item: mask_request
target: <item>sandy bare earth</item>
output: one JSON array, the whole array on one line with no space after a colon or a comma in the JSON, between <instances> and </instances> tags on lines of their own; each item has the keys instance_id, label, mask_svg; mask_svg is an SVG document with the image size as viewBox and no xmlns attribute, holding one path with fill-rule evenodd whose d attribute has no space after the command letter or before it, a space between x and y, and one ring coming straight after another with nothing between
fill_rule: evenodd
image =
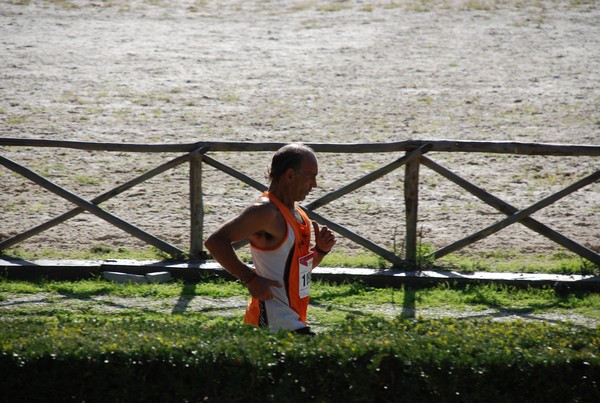
<instances>
[{"instance_id":1,"label":"sandy bare earth","mask_svg":"<svg viewBox=\"0 0 600 403\"><path fill-rule=\"evenodd\" d=\"M0 137L143 143L189 143L203 140L268 142L351 143L454 139L600 145L600 2L593 0L526 1L522 0L209 1L141 0L53 1L8 0L0 2ZM598 157L556 157L431 153L430 158L517 207L524 208L600 168ZM0 147L0 155L26 166L88 200L178 155L170 154L91 152L49 148ZM185 250L189 245L188 167L184 164L101 205L109 211ZM386 247L400 252L404 241L403 173L402 168L317 212ZM501 214L423 166L421 172L419 228L422 242L441 247L503 218ZM0 166L0 241L71 209L70 204ZM595 251L600 251L600 183L596 182L536 213L533 217ZM49 248L82 251L98 246L142 248L144 243L86 212L19 245L30 250ZM207 166L203 173L207 233L252 201L258 192ZM320 187L307 197L308 202L400 157L402 154L320 154ZM527 253L562 251L560 247L517 223L467 248L466 252L505 250ZM270 153L210 153L214 157L263 182ZM353 254L364 250L341 238L337 250Z\"/></svg>"}]
</instances>

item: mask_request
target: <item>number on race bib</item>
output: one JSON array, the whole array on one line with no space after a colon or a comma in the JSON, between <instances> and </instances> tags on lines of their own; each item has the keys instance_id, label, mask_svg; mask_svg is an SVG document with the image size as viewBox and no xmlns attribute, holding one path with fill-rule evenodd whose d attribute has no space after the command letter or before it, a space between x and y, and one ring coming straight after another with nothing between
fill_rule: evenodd
<instances>
[{"instance_id":1,"label":"number on race bib","mask_svg":"<svg viewBox=\"0 0 600 403\"><path fill-rule=\"evenodd\" d=\"M310 275L312 268L313 259L314 253L310 252L309 254L304 256L299 259L299 297L302 298L308 297L310 294L310 282L311 280Z\"/></svg>"}]
</instances>

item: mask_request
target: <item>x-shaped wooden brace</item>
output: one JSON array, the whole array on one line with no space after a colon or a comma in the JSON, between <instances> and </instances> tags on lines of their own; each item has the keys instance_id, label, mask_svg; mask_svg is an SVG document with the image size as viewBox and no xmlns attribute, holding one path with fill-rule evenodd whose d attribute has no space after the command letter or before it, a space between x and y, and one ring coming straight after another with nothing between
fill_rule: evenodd
<instances>
[{"instance_id":1,"label":"x-shaped wooden brace","mask_svg":"<svg viewBox=\"0 0 600 403\"><path fill-rule=\"evenodd\" d=\"M0 164L23 176L46 189L79 206L51 220L0 243L0 251L7 248L73 217L85 211L89 212L103 219L111 224L157 248L170 254L175 257L183 256L185 252L178 248L136 227L99 207L98 204L102 203L142 182L208 151L208 147L203 147L169 161L139 176L88 201L57 185L27 168L7 158L0 156Z\"/></svg>"},{"instance_id":2,"label":"x-shaped wooden brace","mask_svg":"<svg viewBox=\"0 0 600 403\"><path fill-rule=\"evenodd\" d=\"M547 237L558 244L597 264L600 264L600 255L557 232L528 216L553 203L571 193L599 179L600 170L521 211L439 165L423 155L432 148L428 144L413 151L385 166L362 177L357 180L302 207L310 218L329 227L338 233L380 255L397 265L407 263L396 255L349 230L323 217L311 210L323 206L364 185L392 171L402 165L419 158L421 163L455 183L490 205L509 216L505 219L474 234L437 251L430 256L434 258L439 258L492 234L516 222L520 222L529 228ZM220 170L261 191L265 191L268 187L237 171L204 155L202 161Z\"/></svg>"},{"instance_id":3,"label":"x-shaped wooden brace","mask_svg":"<svg viewBox=\"0 0 600 403\"><path fill-rule=\"evenodd\" d=\"M422 157L421 163L460 186L480 199L508 216L508 217L445 247L429 255L437 259L486 237L516 222L520 222L531 229L550 239L560 245L574 252L596 264L600 264L600 255L553 230L529 216L539 210L551 204L585 186L596 181L600 178L600 171L596 171L558 192L543 199L527 208L520 210L467 181L426 157Z\"/></svg>"},{"instance_id":4,"label":"x-shaped wooden brace","mask_svg":"<svg viewBox=\"0 0 600 403\"><path fill-rule=\"evenodd\" d=\"M433 148L429 143L414 150L400 158L362 177L357 180L306 205L301 207L306 213L308 217L331 229L341 235L385 258L389 261L398 266L408 263L395 254L377 245L371 241L324 217L314 212L313 210L341 197L383 176L397 168L420 157ZM209 165L222 171L255 188L260 191L266 191L268 187L240 172L217 161L207 156L203 156L202 160ZM241 242L237 244L238 247L246 243Z\"/></svg>"}]
</instances>

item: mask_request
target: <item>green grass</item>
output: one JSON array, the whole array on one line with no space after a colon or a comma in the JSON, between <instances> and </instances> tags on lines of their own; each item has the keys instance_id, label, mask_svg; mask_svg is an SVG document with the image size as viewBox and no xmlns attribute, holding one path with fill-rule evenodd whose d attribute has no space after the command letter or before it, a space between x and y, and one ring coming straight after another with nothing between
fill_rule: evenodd
<instances>
[{"instance_id":1,"label":"green grass","mask_svg":"<svg viewBox=\"0 0 600 403\"><path fill-rule=\"evenodd\" d=\"M412 396L422 396L415 401L430 401L460 390L467 401L494 401L489 388L501 389L507 397L506 376L511 376L508 385L523 385L515 394L520 396L542 378L546 386L536 385L535 396L552 386L566 394L561 401L586 401L592 394L594 382L582 381L599 372L600 295L582 292L559 294L549 289L517 289L505 286L481 285L457 289L449 284L430 289L384 289L353 283L337 285L314 281L308 320L320 336L315 338L295 337L289 332L270 333L241 324L248 291L239 283L208 277L197 283L172 282L164 284L119 284L100 279L76 281L0 281L0 365L13 376L1 379L17 401L31 401L31 393L20 385L21 380L56 398L48 400L64 401L63 388L68 387L71 398L97 400L113 393L111 401L126 401L143 393L150 394L140 401L154 401L167 389L180 401L197 401L199 396L210 396L219 401L241 400L234 385L244 384L259 391L271 386L273 397L308 391L306 400L330 401L342 391L355 398L357 391L346 388L363 388L361 401L397 401L413 386ZM227 302L233 297L242 302L227 315L222 310L199 306L174 311L175 303L202 297ZM575 313L589 319L585 325L555 318L550 321L526 320L546 313ZM428 309L471 312L467 317L424 318L418 313ZM386 385L393 385L396 394L372 400L372 393ZM127 380L118 389L107 383L97 387L90 379ZM492 316L510 316L521 314L497 323ZM570 385L579 385L575 392L565 385L555 386L561 380ZM277 379L286 386L273 385L269 379ZM193 384L200 392L188 392ZM411 308L417 315L405 315ZM158 377L146 379L152 372ZM198 387L200 381L209 385Z\"/></svg>"},{"instance_id":2,"label":"green grass","mask_svg":"<svg viewBox=\"0 0 600 403\"><path fill-rule=\"evenodd\" d=\"M75 176L75 181L81 185L95 185L93 186L101 185L103 181L102 180L101 178L93 177L88 175L82 174L80 174Z\"/></svg>"},{"instance_id":3,"label":"green grass","mask_svg":"<svg viewBox=\"0 0 600 403\"><path fill-rule=\"evenodd\" d=\"M580 257L572 253L559 252L552 254L531 254L525 255L509 251L494 251L485 253L461 255L453 254L448 256L435 262L436 266L440 267L453 268L459 271L466 272L477 271L490 272L535 273L596 275L600 275L600 267L587 260Z\"/></svg>"},{"instance_id":4,"label":"green grass","mask_svg":"<svg viewBox=\"0 0 600 403\"><path fill-rule=\"evenodd\" d=\"M321 264L322 267L339 267L362 268L386 268L389 264L382 258L374 254L369 252L352 255L342 253L332 252L324 258Z\"/></svg>"},{"instance_id":5,"label":"green grass","mask_svg":"<svg viewBox=\"0 0 600 403\"><path fill-rule=\"evenodd\" d=\"M336 285L319 281L313 282L309 320L322 329L332 329L343 324L352 317L378 318L400 316L418 317L421 312L436 310L447 312L480 312L491 309L495 314L538 315L553 313L559 315L579 315L589 322L600 321L600 294L588 292L557 293L551 289L519 289L503 285L475 285L454 289L450 283L427 289L407 289L377 288L358 283ZM178 314L212 322L226 320L219 309L202 308L174 310L175 302L183 300L189 301L195 297L211 298L217 301L239 296L241 307L229 311L234 316L233 323L240 323L243 316L243 305L248 297L247 289L240 283L209 277L195 284L176 281L164 284L122 284L106 281L102 278L78 281L22 281L0 280L0 301L6 301L17 296L38 296L40 302L47 303L37 308L30 304L17 305L10 308L0 308L3 317L31 318L47 315L79 315L83 318L110 316L144 317L167 316ZM120 299L137 298L133 308L106 310L108 305L117 306L121 303L98 298L103 296ZM165 313L161 314L152 309L156 301ZM150 306L146 309L144 305L144 298Z\"/></svg>"},{"instance_id":6,"label":"green grass","mask_svg":"<svg viewBox=\"0 0 600 403\"><path fill-rule=\"evenodd\" d=\"M25 294L48 293L69 296L82 299L100 295L110 295L127 298L139 297L157 299L163 299L177 297L191 297L200 295L211 298L221 298L245 295L247 291L241 284L221 279L209 279L192 285L177 281L160 284L144 284L128 283L124 284L107 281L101 278L96 278L91 280L69 281L49 281L45 280L33 281L0 280L0 293L17 294Z\"/></svg>"},{"instance_id":7,"label":"green grass","mask_svg":"<svg viewBox=\"0 0 600 403\"><path fill-rule=\"evenodd\" d=\"M325 324L329 321L336 322L343 318L344 314L351 313L351 315L381 317L383 312L373 307L387 306L387 315L416 316L425 311L460 312L476 312L489 311L498 316L505 314L524 315L540 315L552 313L560 315L575 314L600 323L600 295L596 293L582 292L559 294L548 288L518 289L510 286L489 284L468 286L463 288L454 288L449 284L443 284L435 288L423 289L409 289L375 288L355 283L340 285L316 283L311 296L311 303L325 312L318 311L319 321ZM371 309L362 309L367 306Z\"/></svg>"},{"instance_id":8,"label":"green grass","mask_svg":"<svg viewBox=\"0 0 600 403\"><path fill-rule=\"evenodd\" d=\"M119 259L144 260L164 260L169 258L168 255L156 248L152 247L133 249L118 247L102 244L94 244L89 247L89 249L71 250L51 248L11 248L4 251L0 251L0 258L31 260L39 260L43 259L58 260L64 259L75 260L96 260Z\"/></svg>"}]
</instances>

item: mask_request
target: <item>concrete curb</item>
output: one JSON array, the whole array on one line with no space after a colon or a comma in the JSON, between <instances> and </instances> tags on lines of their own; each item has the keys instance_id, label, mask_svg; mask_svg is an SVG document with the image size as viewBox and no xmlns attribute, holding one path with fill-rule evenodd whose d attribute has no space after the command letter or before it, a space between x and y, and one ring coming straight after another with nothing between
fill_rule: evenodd
<instances>
[{"instance_id":1,"label":"concrete curb","mask_svg":"<svg viewBox=\"0 0 600 403\"><path fill-rule=\"evenodd\" d=\"M441 283L450 283L457 286L480 283L493 283L524 287L551 287L564 292L580 290L600 292L600 276L518 273L462 272L434 270L412 271L370 269L366 268L319 268L313 271L312 278L335 283L358 281L377 287L397 287L408 286L420 288L434 286ZM207 276L216 276L231 280L235 279L216 262L179 262L122 260L112 259L100 261L78 260L44 260L28 261L16 259L0 259L0 276L9 279L29 280L39 278L45 278L53 280L75 280L103 276L105 272L118 273L123 278L134 276L144 276L146 281L158 272L163 276L186 281L199 281Z\"/></svg>"}]
</instances>

